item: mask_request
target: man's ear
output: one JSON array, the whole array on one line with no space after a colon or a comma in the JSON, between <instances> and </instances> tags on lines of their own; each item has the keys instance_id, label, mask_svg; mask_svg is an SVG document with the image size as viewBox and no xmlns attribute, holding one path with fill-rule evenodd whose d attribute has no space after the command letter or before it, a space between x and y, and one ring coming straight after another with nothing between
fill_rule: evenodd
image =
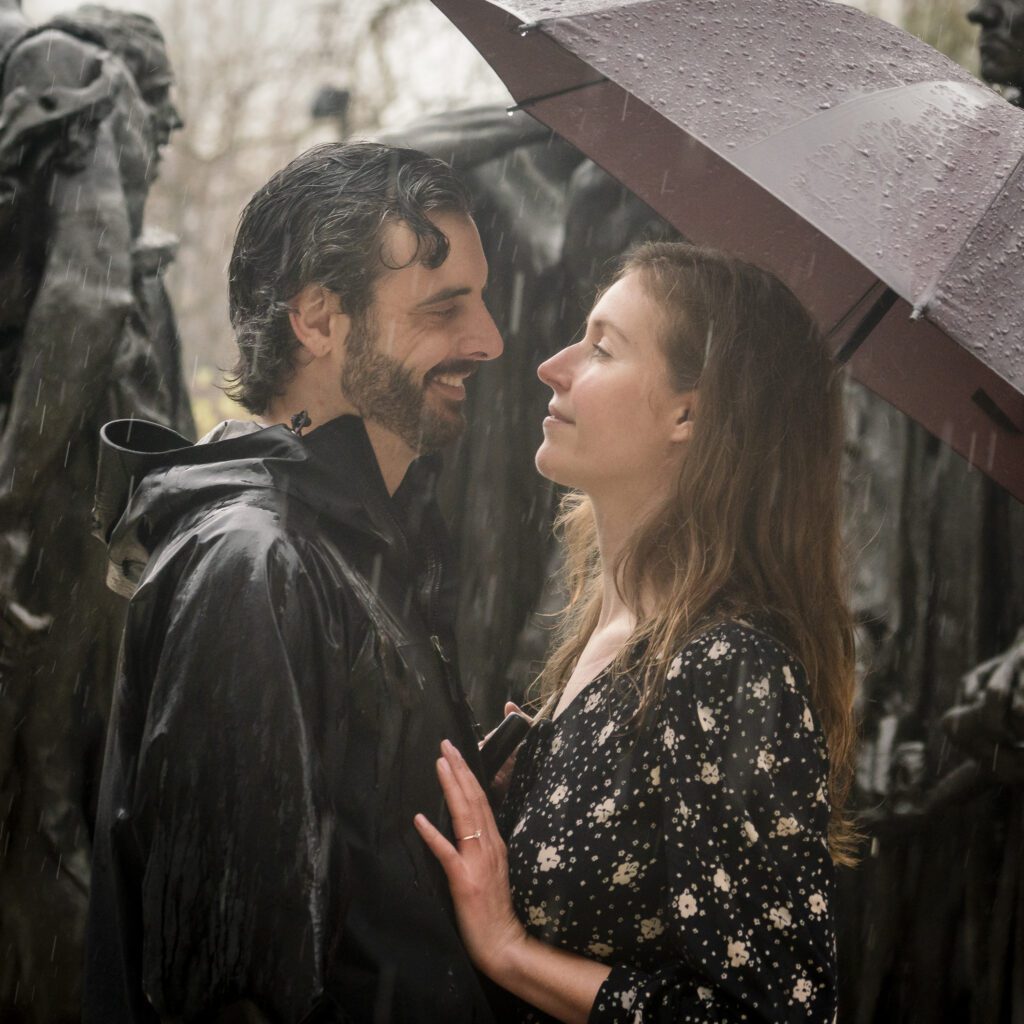
<instances>
[{"instance_id":1,"label":"man's ear","mask_svg":"<svg viewBox=\"0 0 1024 1024\"><path fill-rule=\"evenodd\" d=\"M337 295L322 285L311 284L304 287L292 300L289 318L292 329L297 339L313 358L319 358L330 353L340 340L342 344L348 333L349 317L341 312L340 301Z\"/></svg>"},{"instance_id":2,"label":"man's ear","mask_svg":"<svg viewBox=\"0 0 1024 1024\"><path fill-rule=\"evenodd\" d=\"M692 439L697 406L697 392L693 390L682 394L672 409L674 419L670 434L670 440L674 443L687 442Z\"/></svg>"}]
</instances>

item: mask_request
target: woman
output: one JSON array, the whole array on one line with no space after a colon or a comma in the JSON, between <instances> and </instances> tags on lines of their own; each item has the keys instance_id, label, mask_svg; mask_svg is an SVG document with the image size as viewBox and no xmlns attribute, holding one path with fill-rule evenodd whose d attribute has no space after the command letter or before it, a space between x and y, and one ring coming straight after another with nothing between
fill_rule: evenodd
<instances>
[{"instance_id":1,"label":"woman","mask_svg":"<svg viewBox=\"0 0 1024 1024\"><path fill-rule=\"evenodd\" d=\"M850 863L853 835L840 810L849 785L852 744L853 645L851 623L842 597L838 484L841 444L840 379L807 312L775 277L725 254L661 242L636 249L591 311L585 336L540 366L539 376L554 392L536 461L542 475L573 489L563 512L570 597L559 644L541 679L554 707L549 726L534 728L520 751L499 832L481 787L447 741L437 767L459 839L454 847L420 814L415 824L447 873L464 940L478 968L518 998L509 1019L580 1021L833 1021L836 993L832 863Z\"/></svg>"}]
</instances>

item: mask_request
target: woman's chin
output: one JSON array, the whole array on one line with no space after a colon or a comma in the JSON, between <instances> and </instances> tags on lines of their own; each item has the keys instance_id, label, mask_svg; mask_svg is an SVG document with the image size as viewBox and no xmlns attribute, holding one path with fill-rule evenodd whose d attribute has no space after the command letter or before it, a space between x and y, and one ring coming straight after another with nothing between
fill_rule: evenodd
<instances>
[{"instance_id":1,"label":"woman's chin","mask_svg":"<svg viewBox=\"0 0 1024 1024\"><path fill-rule=\"evenodd\" d=\"M568 487L576 487L575 483L570 479L565 466L560 464L561 460L557 459L548 447L547 442L542 443L535 456L535 467L540 475L558 485Z\"/></svg>"}]
</instances>

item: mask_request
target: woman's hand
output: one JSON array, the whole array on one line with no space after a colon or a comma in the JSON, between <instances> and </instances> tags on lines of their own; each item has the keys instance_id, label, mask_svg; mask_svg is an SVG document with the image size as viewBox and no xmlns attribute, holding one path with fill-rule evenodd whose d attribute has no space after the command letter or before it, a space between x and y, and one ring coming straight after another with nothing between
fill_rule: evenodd
<instances>
[{"instance_id":1,"label":"woman's hand","mask_svg":"<svg viewBox=\"0 0 1024 1024\"><path fill-rule=\"evenodd\" d=\"M456 848L420 813L414 819L418 831L446 872L462 937L470 957L478 968L500 984L509 971L527 939L526 931L515 915L509 887L507 853L484 791L456 748L446 739L441 746L442 756L437 763L438 776L452 818L454 833L458 839Z\"/></svg>"}]
</instances>

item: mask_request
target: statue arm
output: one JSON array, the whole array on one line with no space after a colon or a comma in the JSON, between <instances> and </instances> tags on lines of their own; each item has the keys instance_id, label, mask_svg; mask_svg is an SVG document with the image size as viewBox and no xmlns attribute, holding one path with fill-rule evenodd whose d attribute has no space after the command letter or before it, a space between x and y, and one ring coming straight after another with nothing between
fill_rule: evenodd
<instances>
[{"instance_id":1,"label":"statue arm","mask_svg":"<svg viewBox=\"0 0 1024 1024\"><path fill-rule=\"evenodd\" d=\"M19 345L18 375L0 445L0 519L24 520L38 491L33 483L61 466L108 386L112 358L132 304L131 227L119 169L112 121L109 117L92 127L88 158L77 167L51 166L47 209L38 213L48 235L43 275ZM41 92L56 86L95 88L96 75L108 75L112 92L118 88L117 75L97 48L59 33L42 33L20 48L8 69L7 85Z\"/></svg>"}]
</instances>

